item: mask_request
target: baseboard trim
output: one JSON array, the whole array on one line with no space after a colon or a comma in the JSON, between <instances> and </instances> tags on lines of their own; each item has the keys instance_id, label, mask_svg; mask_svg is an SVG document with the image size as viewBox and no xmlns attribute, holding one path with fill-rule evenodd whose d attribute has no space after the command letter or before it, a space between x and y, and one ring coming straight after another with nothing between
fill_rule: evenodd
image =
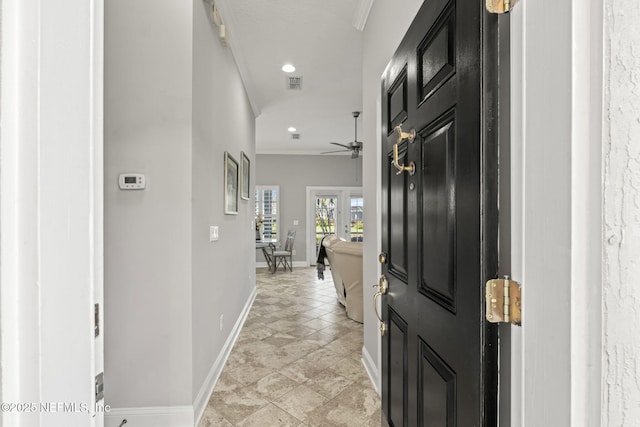
<instances>
[{"instance_id":1,"label":"baseboard trim","mask_svg":"<svg viewBox=\"0 0 640 427\"><path fill-rule=\"evenodd\" d=\"M371 356L364 345L362 351L362 357L361 362L362 362L372 384L378 395L381 395L380 384L380 380L379 371Z\"/></svg>"},{"instance_id":2,"label":"baseboard trim","mask_svg":"<svg viewBox=\"0 0 640 427\"><path fill-rule=\"evenodd\" d=\"M109 412L105 414L105 427L119 427L126 418L127 424L138 427L194 427L193 406L175 406L173 407L149 407L127 408L112 408Z\"/></svg>"},{"instance_id":3,"label":"baseboard trim","mask_svg":"<svg viewBox=\"0 0 640 427\"><path fill-rule=\"evenodd\" d=\"M207 376L192 406L152 407L122 408L112 408L105 416L105 427L120 427L123 420L127 419L127 424L137 427L193 427L198 425L203 415L210 397L220 376L233 347L246 320L257 294L255 286L222 349Z\"/></svg>"},{"instance_id":4,"label":"baseboard trim","mask_svg":"<svg viewBox=\"0 0 640 427\"><path fill-rule=\"evenodd\" d=\"M195 427L199 424L217 382L222 372L228 358L236 342L249 313L257 294L257 287L254 288L224 346L213 365L199 392L194 401Z\"/></svg>"},{"instance_id":5,"label":"baseboard trim","mask_svg":"<svg viewBox=\"0 0 640 427\"><path fill-rule=\"evenodd\" d=\"M309 267L309 264L305 261L294 261L293 263L293 267L296 268L300 268ZM256 262L256 268L267 268L268 266L266 262Z\"/></svg>"}]
</instances>

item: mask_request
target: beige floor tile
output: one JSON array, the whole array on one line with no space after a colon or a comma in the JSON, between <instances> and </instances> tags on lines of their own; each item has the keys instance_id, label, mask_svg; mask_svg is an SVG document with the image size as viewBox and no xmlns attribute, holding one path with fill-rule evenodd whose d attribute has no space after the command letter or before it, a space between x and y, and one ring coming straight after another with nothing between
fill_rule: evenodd
<instances>
[{"instance_id":1,"label":"beige floor tile","mask_svg":"<svg viewBox=\"0 0 640 427\"><path fill-rule=\"evenodd\" d=\"M240 366L227 371L229 377L233 379L243 386L253 383L273 373L277 369L270 367L265 367L257 363L249 363L245 366Z\"/></svg>"},{"instance_id":2,"label":"beige floor tile","mask_svg":"<svg viewBox=\"0 0 640 427\"><path fill-rule=\"evenodd\" d=\"M300 384L305 382L322 372L324 368L318 366L309 362L303 358L290 364L281 370L280 372L284 375Z\"/></svg>"},{"instance_id":3,"label":"beige floor tile","mask_svg":"<svg viewBox=\"0 0 640 427\"><path fill-rule=\"evenodd\" d=\"M326 369L307 381L304 385L329 399L333 398L342 392L346 388L354 383L354 381L340 375L330 369Z\"/></svg>"},{"instance_id":4,"label":"beige floor tile","mask_svg":"<svg viewBox=\"0 0 640 427\"><path fill-rule=\"evenodd\" d=\"M246 390L241 389L232 392L214 393L209 403L216 410L226 419L233 424L235 424L264 407L269 403L266 399L259 397L253 393L247 393Z\"/></svg>"},{"instance_id":5,"label":"beige floor tile","mask_svg":"<svg viewBox=\"0 0 640 427\"><path fill-rule=\"evenodd\" d=\"M270 401L276 400L294 389L299 385L299 383L279 372L276 372L263 378L256 383L254 387L255 391L262 397Z\"/></svg>"},{"instance_id":6,"label":"beige floor tile","mask_svg":"<svg viewBox=\"0 0 640 427\"><path fill-rule=\"evenodd\" d=\"M282 347L295 342L298 342L299 338L285 333L276 333L262 340L264 342L277 347Z\"/></svg>"},{"instance_id":7,"label":"beige floor tile","mask_svg":"<svg viewBox=\"0 0 640 427\"><path fill-rule=\"evenodd\" d=\"M328 400L325 397L303 385L301 385L272 403L291 414L300 420L304 421L307 419L307 415Z\"/></svg>"},{"instance_id":8,"label":"beige floor tile","mask_svg":"<svg viewBox=\"0 0 640 427\"><path fill-rule=\"evenodd\" d=\"M355 381L359 381L367 377L367 375L363 365L362 365L361 361L353 359L348 357L344 357L341 361L337 363L329 369L331 369L338 374Z\"/></svg>"},{"instance_id":9,"label":"beige floor tile","mask_svg":"<svg viewBox=\"0 0 640 427\"><path fill-rule=\"evenodd\" d=\"M272 274L263 269L256 271L257 297L215 388L199 427L258 426L262 427L299 426L321 426L380 427L380 401L360 361L363 340L362 325L347 318L344 308L337 302L332 280L327 270L324 282L316 278L315 269L309 268Z\"/></svg>"},{"instance_id":10,"label":"beige floor tile","mask_svg":"<svg viewBox=\"0 0 640 427\"><path fill-rule=\"evenodd\" d=\"M227 420L212 406L208 406L205 411L201 420L198 427L233 427L233 425Z\"/></svg>"},{"instance_id":11,"label":"beige floor tile","mask_svg":"<svg viewBox=\"0 0 640 427\"><path fill-rule=\"evenodd\" d=\"M332 322L327 321L319 318L314 318L304 323L304 325L309 326L317 330L318 331L328 327L332 325Z\"/></svg>"},{"instance_id":12,"label":"beige floor tile","mask_svg":"<svg viewBox=\"0 0 640 427\"><path fill-rule=\"evenodd\" d=\"M265 427L269 426L278 427L294 427L299 425L300 421L289 413L272 404L270 404L251 415L235 425L238 427Z\"/></svg>"},{"instance_id":13,"label":"beige floor tile","mask_svg":"<svg viewBox=\"0 0 640 427\"><path fill-rule=\"evenodd\" d=\"M358 384L354 384L347 387L335 397L329 400L322 405L309 412L307 420L309 426L320 426L324 427L337 426L351 427L354 426L376 426L380 425L380 400L376 392L370 388L365 388Z\"/></svg>"},{"instance_id":14,"label":"beige floor tile","mask_svg":"<svg viewBox=\"0 0 640 427\"><path fill-rule=\"evenodd\" d=\"M337 338L334 334L329 334L319 331L312 334L305 336L304 339L305 341L309 341L321 346L328 344L333 341Z\"/></svg>"}]
</instances>

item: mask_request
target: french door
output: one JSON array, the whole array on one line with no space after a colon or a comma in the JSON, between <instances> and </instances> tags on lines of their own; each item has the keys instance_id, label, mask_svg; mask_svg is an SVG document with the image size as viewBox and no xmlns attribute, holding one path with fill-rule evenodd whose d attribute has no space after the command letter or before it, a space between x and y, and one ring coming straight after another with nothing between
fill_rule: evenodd
<instances>
[{"instance_id":1,"label":"french door","mask_svg":"<svg viewBox=\"0 0 640 427\"><path fill-rule=\"evenodd\" d=\"M308 251L310 264L314 264L322 238L328 234L334 234L349 241L363 241L363 213L364 205L361 187L309 187L307 200L308 208Z\"/></svg>"}]
</instances>

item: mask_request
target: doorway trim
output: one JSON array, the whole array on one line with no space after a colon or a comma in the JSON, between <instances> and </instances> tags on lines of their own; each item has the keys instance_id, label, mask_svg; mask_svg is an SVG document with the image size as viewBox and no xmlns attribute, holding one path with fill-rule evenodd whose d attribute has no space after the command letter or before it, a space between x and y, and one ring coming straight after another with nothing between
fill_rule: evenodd
<instances>
[{"instance_id":1,"label":"doorway trim","mask_svg":"<svg viewBox=\"0 0 640 427\"><path fill-rule=\"evenodd\" d=\"M602 174L603 88L604 59L603 40L604 16L602 2L571 0L550 13L545 2L520 2L509 15L511 20L512 190L512 278L523 282L523 326L512 330L512 362L511 419L506 424L515 427L542 425L600 426L602 385L601 356L602 312ZM549 313L559 313L558 308L564 313L550 322ZM546 296L551 292L558 296L549 305ZM549 66L548 58L555 58L552 71ZM545 206L553 206L552 211L540 208Z\"/></svg>"},{"instance_id":2,"label":"doorway trim","mask_svg":"<svg viewBox=\"0 0 640 427\"><path fill-rule=\"evenodd\" d=\"M94 339L94 302L102 304L103 152L103 0L72 1L61 7L50 2L26 2L18 0L3 0L2 5L2 77L0 95L2 122L0 141L0 299L1 357L3 400L11 402L57 402L63 395L68 402L86 403L89 409L81 414L47 413L32 414L12 412L0 413L1 423L14 425L29 419L43 425L60 426L80 423L84 418L83 425L99 427L103 425L104 411L93 415L95 394L94 377L103 370L102 347L103 331Z\"/></svg>"}]
</instances>

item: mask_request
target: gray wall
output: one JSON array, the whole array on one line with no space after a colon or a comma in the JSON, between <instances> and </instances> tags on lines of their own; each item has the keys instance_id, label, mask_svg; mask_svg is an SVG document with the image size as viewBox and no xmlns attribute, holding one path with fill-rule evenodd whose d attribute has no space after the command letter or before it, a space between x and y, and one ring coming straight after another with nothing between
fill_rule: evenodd
<instances>
[{"instance_id":1,"label":"gray wall","mask_svg":"<svg viewBox=\"0 0 640 427\"><path fill-rule=\"evenodd\" d=\"M191 356L191 220L190 215L191 179L192 8L179 0L158 2L151 0L111 0L105 3L105 357L105 379L106 403L115 408L190 405L192 400ZM137 172L146 174L147 188L143 191L122 191L118 189L118 173Z\"/></svg>"},{"instance_id":2,"label":"gray wall","mask_svg":"<svg viewBox=\"0 0 640 427\"><path fill-rule=\"evenodd\" d=\"M223 207L223 157L226 150L239 162L242 149L254 165L255 119L230 50L223 48L205 12L205 4L200 0L194 0L193 95L192 208L192 287L193 304L193 378L192 391L195 398L232 329L255 285L255 236L252 224L254 217L253 193L250 201L239 200L238 215L225 215ZM209 225L219 225L220 241L209 243ZM224 315L223 330L219 330L219 317Z\"/></svg>"},{"instance_id":3,"label":"gray wall","mask_svg":"<svg viewBox=\"0 0 640 427\"><path fill-rule=\"evenodd\" d=\"M210 23L202 0L139 1L113 0L106 3L105 96L105 377L106 403L116 408L191 406L199 395L223 347L255 287L254 273L253 206L251 202L239 202L239 215L223 215L223 157L226 150L239 161L241 149L253 160L255 120L230 51L222 47ZM118 173L141 172L147 175L147 189L143 191L120 191L117 185ZM212 224L220 227L220 241L209 242L209 228ZM219 330L220 316L224 316L224 328Z\"/></svg>"},{"instance_id":4,"label":"gray wall","mask_svg":"<svg viewBox=\"0 0 640 427\"><path fill-rule=\"evenodd\" d=\"M288 230L296 230L296 237L294 248L297 252L293 261L306 261L307 242L306 229L307 224L306 211L306 186L362 186L362 158L352 159L348 156L281 155L259 154L256 158L256 185L280 185L280 222L283 232L283 242L285 234ZM260 262L265 260L261 252L256 259ZM294 220L300 221L297 226L292 225ZM312 261L316 254L311 257Z\"/></svg>"}]
</instances>

